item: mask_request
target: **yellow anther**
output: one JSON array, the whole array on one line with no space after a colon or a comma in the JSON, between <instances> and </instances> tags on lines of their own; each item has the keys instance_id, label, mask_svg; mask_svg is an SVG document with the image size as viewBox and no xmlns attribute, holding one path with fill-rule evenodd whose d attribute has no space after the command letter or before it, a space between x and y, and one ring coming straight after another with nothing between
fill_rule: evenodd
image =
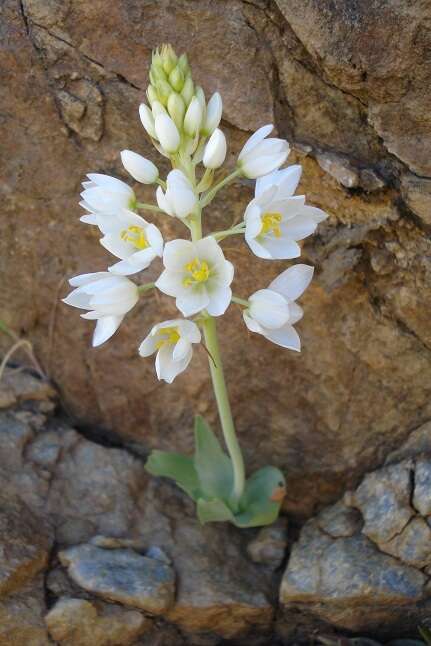
<instances>
[{"instance_id":1,"label":"yellow anther","mask_svg":"<svg viewBox=\"0 0 431 646\"><path fill-rule=\"evenodd\" d=\"M149 244L147 239L143 228L137 225L132 225L125 229L120 234L122 240L132 243L136 249L142 250L148 248Z\"/></svg>"},{"instance_id":2,"label":"yellow anther","mask_svg":"<svg viewBox=\"0 0 431 646\"><path fill-rule=\"evenodd\" d=\"M282 234L280 224L282 220L282 215L277 212L267 212L269 213L264 213L261 219L262 221L262 227L259 235L263 236L272 231L275 237L280 238Z\"/></svg>"},{"instance_id":3,"label":"yellow anther","mask_svg":"<svg viewBox=\"0 0 431 646\"><path fill-rule=\"evenodd\" d=\"M160 349L162 347L167 344L170 345L175 345L180 338L180 335L178 331L178 328L174 327L168 327L164 328L161 328L157 333L160 339L156 344L156 349Z\"/></svg>"},{"instance_id":4,"label":"yellow anther","mask_svg":"<svg viewBox=\"0 0 431 646\"><path fill-rule=\"evenodd\" d=\"M190 276L185 277L183 281L183 285L187 287L192 285L196 283L206 282L210 275L210 270L208 265L206 261L201 261L197 258L196 258L184 266L184 267L187 272L189 272Z\"/></svg>"}]
</instances>

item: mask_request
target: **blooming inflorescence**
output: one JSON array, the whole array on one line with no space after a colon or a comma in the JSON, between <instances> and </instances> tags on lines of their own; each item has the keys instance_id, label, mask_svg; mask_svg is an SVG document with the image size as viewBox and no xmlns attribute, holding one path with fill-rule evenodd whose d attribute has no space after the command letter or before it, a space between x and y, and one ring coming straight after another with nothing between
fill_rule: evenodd
<instances>
[{"instance_id":1,"label":"blooming inflorescence","mask_svg":"<svg viewBox=\"0 0 431 646\"><path fill-rule=\"evenodd\" d=\"M235 168L230 174L216 178L215 174L225 161L227 147L225 135L219 127L222 114L222 99L217 91L207 102L202 88L194 84L186 55L177 57L171 46L165 45L153 53L147 97L149 105L143 103L138 110L142 123L155 148L171 161L173 168L164 182L153 162L130 150L121 151L121 161L126 171L139 183L158 186L155 193L156 204L140 203L132 189L124 181L102 174L89 174L83 185L81 206L87 211L81 221L99 228L101 235L100 242L117 260L104 272L76 276L69 281L75 288L65 300L67 304L88 310L82 317L97 320L93 341L95 346L107 341L117 330L125 315L137 302L140 294L154 288L174 298L177 309L185 317L157 323L138 347L142 357L156 353L156 372L159 379L171 383L191 362L193 344L200 343L202 328L209 356L214 388L230 460L221 450L208 428L199 421L195 438L202 452L220 453L220 464L226 459L223 486L215 490L205 486L205 473L199 467L199 453L188 466L188 481L196 479L196 489L187 488L181 478L187 467L175 468L175 459L159 452L150 458L149 470L175 479L198 503L198 512L202 521L229 520L240 526L266 523L277 516L280 502L275 491L284 491L284 478L278 470L268 466L264 475L255 474L247 482L229 408L213 318L223 315L232 301L243 307L243 319L248 329L283 347L300 351L300 341L294 325L304 314L296 301L311 281L313 269L305 264L294 265L282 273L266 288L260 289L246 299L233 296L231 288L235 267L225 257L220 242L229 236L242 234L252 253L262 259L294 259L302 254L298 242L313 233L326 214L318 208L306 205L304 196L294 196L301 174L301 167L295 164L280 171L289 154L289 144L283 139L269 137L274 126L263 126L249 138L239 154ZM256 179L255 194L245 210L243 221L229 229L202 236L202 212L221 188L240 177ZM178 218L189 231L191 239L177 239L165 243L158 227L137 214L140 209L149 213ZM164 268L157 281L137 286L129 277L146 269L157 258L162 258ZM251 519L246 515L251 507L257 509L253 494L263 477L259 497L265 491L261 512Z\"/></svg>"}]
</instances>

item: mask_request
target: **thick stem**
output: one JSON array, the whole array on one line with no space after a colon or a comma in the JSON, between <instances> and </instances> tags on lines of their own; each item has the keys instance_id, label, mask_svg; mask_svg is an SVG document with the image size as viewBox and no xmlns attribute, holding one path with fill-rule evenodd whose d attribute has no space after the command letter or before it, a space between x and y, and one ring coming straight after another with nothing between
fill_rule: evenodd
<instances>
[{"instance_id":1,"label":"thick stem","mask_svg":"<svg viewBox=\"0 0 431 646\"><path fill-rule=\"evenodd\" d=\"M241 497L244 490L245 478L245 471L243 458L236 434L229 401L224 375L219 346L216 327L216 322L214 318L209 316L203 323L203 327L206 345L210 354L209 363L213 387L224 437L226 445L232 461L234 477L233 496L233 502L237 503Z\"/></svg>"}]
</instances>

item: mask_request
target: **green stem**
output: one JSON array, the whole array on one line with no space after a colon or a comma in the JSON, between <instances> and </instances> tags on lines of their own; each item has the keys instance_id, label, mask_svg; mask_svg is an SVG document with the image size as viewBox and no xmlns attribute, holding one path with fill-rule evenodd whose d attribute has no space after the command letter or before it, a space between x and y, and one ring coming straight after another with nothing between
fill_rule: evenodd
<instances>
[{"instance_id":1,"label":"green stem","mask_svg":"<svg viewBox=\"0 0 431 646\"><path fill-rule=\"evenodd\" d=\"M241 234L243 234L245 230L245 223L241 223L229 229L212 233L210 235L214 237L216 240L220 241L230 236Z\"/></svg>"},{"instance_id":2,"label":"green stem","mask_svg":"<svg viewBox=\"0 0 431 646\"><path fill-rule=\"evenodd\" d=\"M151 282L141 285L138 286L138 292L141 293L142 293L151 289L155 288L155 284L154 282Z\"/></svg>"},{"instance_id":3,"label":"green stem","mask_svg":"<svg viewBox=\"0 0 431 646\"><path fill-rule=\"evenodd\" d=\"M229 401L224 375L219 346L216 327L216 320L209 315L202 324L207 348L212 358L209 358L209 364L213 387L224 437L226 445L232 461L234 477L233 496L233 502L237 503L241 497L244 490L245 480L245 471L243 458L236 434Z\"/></svg>"},{"instance_id":4,"label":"green stem","mask_svg":"<svg viewBox=\"0 0 431 646\"><path fill-rule=\"evenodd\" d=\"M238 297L232 296L232 302L236 303L245 307L248 308L250 304L248 300L242 299Z\"/></svg>"},{"instance_id":5,"label":"green stem","mask_svg":"<svg viewBox=\"0 0 431 646\"><path fill-rule=\"evenodd\" d=\"M164 211L158 207L158 206L145 203L137 202L136 205L137 208L151 211L156 212L164 213Z\"/></svg>"},{"instance_id":6,"label":"green stem","mask_svg":"<svg viewBox=\"0 0 431 646\"><path fill-rule=\"evenodd\" d=\"M240 169L236 169L232 173L227 176L217 184L201 198L201 206L204 207L208 205L213 199L218 191L243 173Z\"/></svg>"}]
</instances>

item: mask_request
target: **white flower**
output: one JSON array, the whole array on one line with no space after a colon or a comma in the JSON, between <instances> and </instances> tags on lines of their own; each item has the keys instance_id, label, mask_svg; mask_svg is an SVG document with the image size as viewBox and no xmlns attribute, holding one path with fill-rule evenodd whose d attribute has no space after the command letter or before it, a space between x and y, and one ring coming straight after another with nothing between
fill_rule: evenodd
<instances>
[{"instance_id":1,"label":"white flower","mask_svg":"<svg viewBox=\"0 0 431 646\"><path fill-rule=\"evenodd\" d=\"M133 209L136 203L136 197L133 190L124 182L116 178L102 174L95 173L86 175L90 181L86 181L82 183L84 190L81 194L82 200L79 205L91 213L85 215L80 218L83 222L91 224L96 224L96 219L95 214L100 213L115 213L118 209L127 208Z\"/></svg>"},{"instance_id":2,"label":"white flower","mask_svg":"<svg viewBox=\"0 0 431 646\"><path fill-rule=\"evenodd\" d=\"M217 92L215 92L210 99L207 106L206 111L205 122L202 130L203 134L208 135L212 134L219 125L221 119L222 113L222 100L221 95Z\"/></svg>"},{"instance_id":3,"label":"white flower","mask_svg":"<svg viewBox=\"0 0 431 646\"><path fill-rule=\"evenodd\" d=\"M142 103L139 107L139 113L142 124L150 137L154 139L157 139L155 128L154 118L151 110L146 104Z\"/></svg>"},{"instance_id":4,"label":"white flower","mask_svg":"<svg viewBox=\"0 0 431 646\"><path fill-rule=\"evenodd\" d=\"M163 150L167 153L171 154L176 153L180 145L180 135L174 122L167 114L161 113L155 117L155 132Z\"/></svg>"},{"instance_id":5,"label":"white flower","mask_svg":"<svg viewBox=\"0 0 431 646\"><path fill-rule=\"evenodd\" d=\"M70 285L76 288L63 300L66 304L89 311L81 316L86 319L97 320L92 342L92 346L99 346L111 337L119 327L126 313L133 308L138 300L138 287L126 277L114 275L108 272L99 272L80 275L69 280Z\"/></svg>"},{"instance_id":6,"label":"white flower","mask_svg":"<svg viewBox=\"0 0 431 646\"><path fill-rule=\"evenodd\" d=\"M197 203L198 199L189 181L182 171L175 169L168 174L166 182L167 186L166 192L163 192L162 188L158 187L156 194L158 205L164 212L174 217L185 218L193 211Z\"/></svg>"},{"instance_id":7,"label":"white flower","mask_svg":"<svg viewBox=\"0 0 431 646\"><path fill-rule=\"evenodd\" d=\"M157 351L155 363L156 371L158 379L166 381L168 383L172 383L176 376L185 370L191 361L193 351L192 346L193 343L200 343L201 339L201 334L197 325L192 321L181 319L175 319L162 322L154 326L149 334L139 346L139 356L146 357Z\"/></svg>"},{"instance_id":8,"label":"white flower","mask_svg":"<svg viewBox=\"0 0 431 646\"><path fill-rule=\"evenodd\" d=\"M287 141L276 138L265 139L272 130L274 125L270 124L260 128L250 137L240 152L238 159L238 167L246 177L253 179L270 173L281 166L285 162L290 151L289 145Z\"/></svg>"},{"instance_id":9,"label":"white flower","mask_svg":"<svg viewBox=\"0 0 431 646\"><path fill-rule=\"evenodd\" d=\"M201 105L198 99L194 96L191 101L184 118L184 125L183 123L184 130L189 137L194 137L200 128L202 120L202 110Z\"/></svg>"},{"instance_id":10,"label":"white flower","mask_svg":"<svg viewBox=\"0 0 431 646\"><path fill-rule=\"evenodd\" d=\"M303 310L294 302L305 290L311 281L314 271L312 267L304 264L297 264L286 270L273 281L267 289L259 290L249 297L249 307L243 311L243 317L246 325L250 331L261 334L274 343L283 347L294 350L299 352L301 348L300 339L293 325L303 317Z\"/></svg>"},{"instance_id":11,"label":"white flower","mask_svg":"<svg viewBox=\"0 0 431 646\"><path fill-rule=\"evenodd\" d=\"M221 248L212 236L194 242L183 240L176 240L166 243L163 258L165 269L156 282L156 286L161 291L176 298L176 306L184 316L190 316L204 309L212 316L222 315L226 310L231 300L232 294L230 287L234 273L233 265L225 259Z\"/></svg>"},{"instance_id":12,"label":"white flower","mask_svg":"<svg viewBox=\"0 0 431 646\"><path fill-rule=\"evenodd\" d=\"M146 184L151 184L155 183L159 175L158 169L151 161L132 151L128 150L124 150L120 153L123 165L127 172L137 181Z\"/></svg>"},{"instance_id":13,"label":"white flower","mask_svg":"<svg viewBox=\"0 0 431 646\"><path fill-rule=\"evenodd\" d=\"M225 160L227 147L225 135L220 129L216 128L210 138L205 147L203 158L203 164L206 168L213 169L217 169L223 164Z\"/></svg>"},{"instance_id":14,"label":"white flower","mask_svg":"<svg viewBox=\"0 0 431 646\"><path fill-rule=\"evenodd\" d=\"M148 267L157 256L161 257L163 252L163 238L158 228L153 224L149 223L139 215L123 208L114 215L96 215L97 224L104 235L100 241L105 248L121 260L109 268L110 272L122 275L130 275L138 272Z\"/></svg>"},{"instance_id":15,"label":"white flower","mask_svg":"<svg viewBox=\"0 0 431 646\"><path fill-rule=\"evenodd\" d=\"M322 210L305 204L305 196L291 196L299 181L302 169L297 164L281 171L276 171L257 180L254 199L248 204L244 217L246 226L245 233L245 240L255 255L261 258L270 259L289 259L299 257L302 252L297 242L314 233L318 223L324 220L328 216Z\"/></svg>"}]
</instances>

